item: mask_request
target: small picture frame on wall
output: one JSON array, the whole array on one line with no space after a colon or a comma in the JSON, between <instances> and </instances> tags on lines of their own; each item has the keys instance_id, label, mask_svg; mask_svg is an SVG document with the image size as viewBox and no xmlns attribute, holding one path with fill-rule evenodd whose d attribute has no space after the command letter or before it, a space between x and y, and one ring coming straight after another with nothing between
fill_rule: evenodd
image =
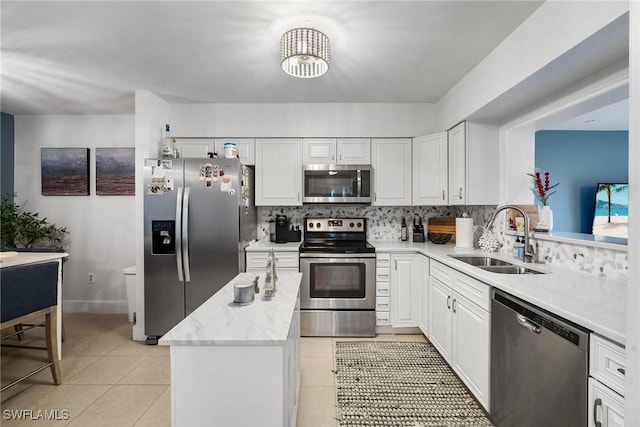
<instances>
[{"instance_id":1,"label":"small picture frame on wall","mask_svg":"<svg viewBox=\"0 0 640 427\"><path fill-rule=\"evenodd\" d=\"M89 148L41 148L41 194L45 196L65 196L80 195L84 196L89 195Z\"/></svg>"},{"instance_id":2,"label":"small picture frame on wall","mask_svg":"<svg viewBox=\"0 0 640 427\"><path fill-rule=\"evenodd\" d=\"M135 149L127 147L125 148L96 148L96 195L135 195Z\"/></svg>"}]
</instances>

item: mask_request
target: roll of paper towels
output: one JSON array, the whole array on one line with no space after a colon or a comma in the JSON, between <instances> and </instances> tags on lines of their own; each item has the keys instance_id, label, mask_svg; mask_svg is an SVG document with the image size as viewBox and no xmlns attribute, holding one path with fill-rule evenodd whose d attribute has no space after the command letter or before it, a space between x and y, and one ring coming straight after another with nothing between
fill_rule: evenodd
<instances>
[{"instance_id":1,"label":"roll of paper towels","mask_svg":"<svg viewBox=\"0 0 640 427\"><path fill-rule=\"evenodd\" d=\"M456 218L456 247L465 248L473 248L473 236L474 232L473 228L473 218Z\"/></svg>"}]
</instances>

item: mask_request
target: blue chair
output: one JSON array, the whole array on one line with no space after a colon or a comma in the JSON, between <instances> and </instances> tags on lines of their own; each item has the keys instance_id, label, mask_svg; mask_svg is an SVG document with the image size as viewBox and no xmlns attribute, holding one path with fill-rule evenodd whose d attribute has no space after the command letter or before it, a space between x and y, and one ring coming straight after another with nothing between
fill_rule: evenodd
<instances>
[{"instance_id":1,"label":"blue chair","mask_svg":"<svg viewBox=\"0 0 640 427\"><path fill-rule=\"evenodd\" d=\"M57 320L58 262L46 262L44 263L6 267L0 269L0 329L14 327L38 319L45 315L46 341L46 348L15 345L7 345L14 347L46 349L48 354L48 363L1 388L0 393L50 366L54 383L59 385L62 381L59 359L59 353L57 341ZM23 332L23 330L3 337L3 340Z\"/></svg>"}]
</instances>

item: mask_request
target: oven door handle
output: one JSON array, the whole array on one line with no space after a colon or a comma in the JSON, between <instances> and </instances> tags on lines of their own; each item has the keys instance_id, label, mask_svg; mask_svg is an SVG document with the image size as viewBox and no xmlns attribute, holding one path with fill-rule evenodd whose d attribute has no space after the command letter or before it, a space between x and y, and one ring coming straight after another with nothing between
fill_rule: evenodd
<instances>
[{"instance_id":1,"label":"oven door handle","mask_svg":"<svg viewBox=\"0 0 640 427\"><path fill-rule=\"evenodd\" d=\"M351 258L356 259L375 258L377 254L373 253L362 253L358 252L346 253L317 253L319 252L309 253L301 252L299 254L300 258Z\"/></svg>"}]
</instances>

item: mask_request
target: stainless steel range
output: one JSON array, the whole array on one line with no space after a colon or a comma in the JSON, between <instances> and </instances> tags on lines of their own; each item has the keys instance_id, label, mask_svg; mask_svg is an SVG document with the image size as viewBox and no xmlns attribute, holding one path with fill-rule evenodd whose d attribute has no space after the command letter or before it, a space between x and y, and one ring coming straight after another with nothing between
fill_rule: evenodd
<instances>
[{"instance_id":1,"label":"stainless steel range","mask_svg":"<svg viewBox=\"0 0 640 427\"><path fill-rule=\"evenodd\" d=\"M366 337L375 336L375 248L366 242L366 218L306 218L304 225L304 239L300 249L300 270L303 274L300 296L301 320L301 336L359 336Z\"/></svg>"}]
</instances>

